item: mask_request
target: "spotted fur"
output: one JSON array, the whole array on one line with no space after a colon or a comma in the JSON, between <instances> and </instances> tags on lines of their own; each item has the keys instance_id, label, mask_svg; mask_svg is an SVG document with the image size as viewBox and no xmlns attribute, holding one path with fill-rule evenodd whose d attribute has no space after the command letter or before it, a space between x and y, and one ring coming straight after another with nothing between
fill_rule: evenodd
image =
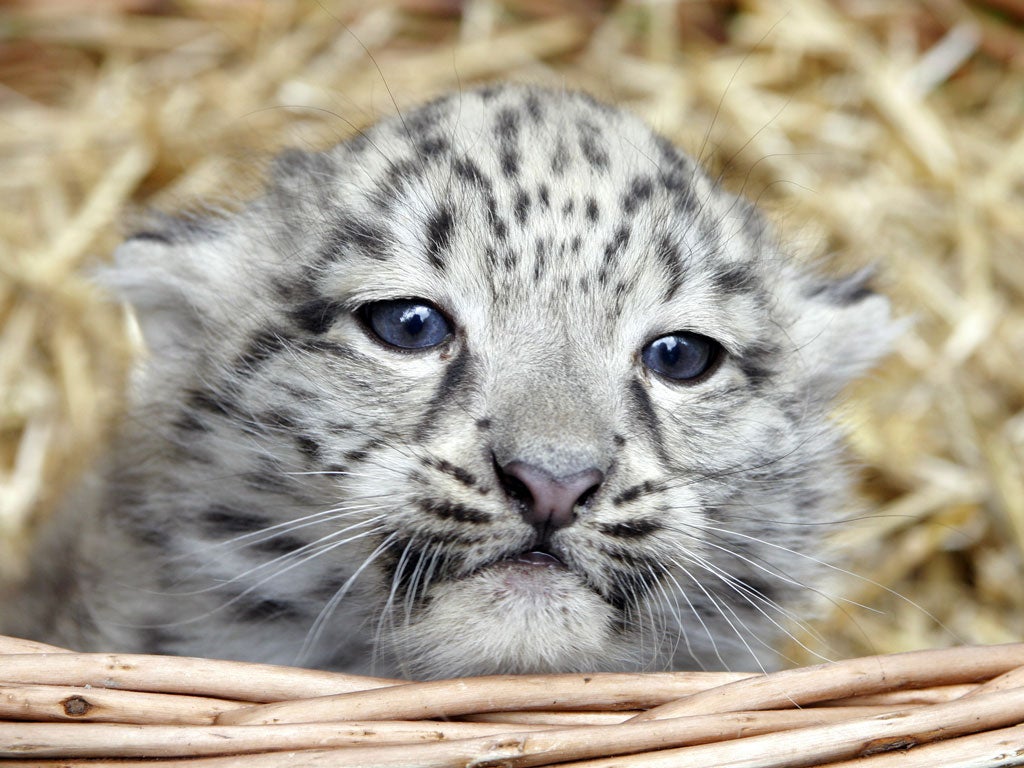
<instances>
[{"instance_id":1,"label":"spotted fur","mask_svg":"<svg viewBox=\"0 0 1024 768\"><path fill-rule=\"evenodd\" d=\"M863 276L832 283L784 257L752 205L719 189L688 157L633 116L581 94L505 85L453 94L379 125L324 153L286 152L275 163L266 193L234 215L202 222L162 219L124 243L106 280L133 303L150 350L121 437L106 466L43 538L33 592L1 608L3 629L80 648L193 654L419 676L562 670L746 667L764 660L785 619L820 582L821 524L843 513L847 483L829 413L838 391L882 352L891 333L886 300L865 289ZM566 527L542 532L527 522L496 468L524 461L557 477L596 467L605 478ZM357 311L369 302L408 297L428 299L447 315L455 332L446 344L420 352L390 349L368 332ZM724 349L719 366L698 382L676 383L645 369L639 353L650 340L680 330L714 338ZM502 564L538 548L561 560L562 568L538 568L522 577Z\"/></svg>"}]
</instances>

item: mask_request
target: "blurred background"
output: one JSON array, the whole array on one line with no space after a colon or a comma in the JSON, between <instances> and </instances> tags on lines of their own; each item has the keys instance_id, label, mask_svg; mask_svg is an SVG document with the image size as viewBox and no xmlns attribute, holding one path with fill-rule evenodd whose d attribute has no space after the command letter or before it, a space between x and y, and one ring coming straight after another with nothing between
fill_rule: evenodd
<instances>
[{"instance_id":1,"label":"blurred background","mask_svg":"<svg viewBox=\"0 0 1024 768\"><path fill-rule=\"evenodd\" d=\"M789 250L799 258L824 259L836 272L875 263L878 285L913 324L877 372L850 391L836 413L848 426L866 512L838 533L840 545L858 554L833 611L818 623L833 656L1024 639L1024 0L635 0L628 2L528 0L350 0L28 0L0 3L0 578L18 574L33 530L108 438L121 410L127 369L135 348L123 310L88 284L89 271L110 256L134 210L232 205L255 191L269 152L284 146L324 147L381 118L444 91L498 79L578 87L632 109L704 162L726 184L767 208ZM794 642L791 659L814 660Z\"/></svg>"}]
</instances>

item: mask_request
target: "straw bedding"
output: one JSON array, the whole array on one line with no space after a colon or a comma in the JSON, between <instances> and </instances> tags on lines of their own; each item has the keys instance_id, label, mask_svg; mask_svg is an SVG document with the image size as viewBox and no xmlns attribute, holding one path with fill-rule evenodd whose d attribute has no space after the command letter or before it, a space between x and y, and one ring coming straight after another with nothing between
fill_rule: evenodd
<instances>
[{"instance_id":1,"label":"straw bedding","mask_svg":"<svg viewBox=\"0 0 1024 768\"><path fill-rule=\"evenodd\" d=\"M32 532L65 488L98 452L120 413L127 367L138 346L120 309L88 285L88 271L109 255L133 209L152 206L175 211L203 202L228 206L255 190L266 155L280 146L325 146L388 114L448 89L496 78L578 86L631 108L706 162L727 184L767 207L796 254L831 259L837 270L875 263L879 285L913 324L878 372L850 393L838 416L851 426L852 458L860 466L866 513L838 533L842 544L864 554L835 595L835 610L816 624L822 637L797 636L786 653L796 663L964 643L1004 643L1024 638L1024 202L1024 4L1018 0L929 0L918 2L775 0L665 2L397 0L391 3L215 0L23 0L0 8L0 578L19 574Z\"/></svg>"}]
</instances>

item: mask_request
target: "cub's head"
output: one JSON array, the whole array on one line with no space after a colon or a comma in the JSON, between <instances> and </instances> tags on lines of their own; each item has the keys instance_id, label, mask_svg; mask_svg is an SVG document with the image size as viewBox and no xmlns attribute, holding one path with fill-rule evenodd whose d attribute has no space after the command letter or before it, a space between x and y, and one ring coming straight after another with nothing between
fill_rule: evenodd
<instances>
[{"instance_id":1,"label":"cub's head","mask_svg":"<svg viewBox=\"0 0 1024 768\"><path fill-rule=\"evenodd\" d=\"M221 641L285 647L306 663L356 665L359 653L377 659L377 670L423 675L628 668L749 666L763 655L801 593L815 589L819 522L836 519L845 498L845 482L828 413L837 392L884 349L889 335L887 304L856 279L826 281L785 258L751 205L717 188L688 157L631 115L581 94L502 86L455 94L385 122L324 153L287 153L277 160L266 196L219 221L163 221L124 244L111 278L135 305L151 352L119 470L126 527L173 529L156 544L193 582L224 587L204 593ZM204 631L182 623L178 635Z\"/></svg>"}]
</instances>

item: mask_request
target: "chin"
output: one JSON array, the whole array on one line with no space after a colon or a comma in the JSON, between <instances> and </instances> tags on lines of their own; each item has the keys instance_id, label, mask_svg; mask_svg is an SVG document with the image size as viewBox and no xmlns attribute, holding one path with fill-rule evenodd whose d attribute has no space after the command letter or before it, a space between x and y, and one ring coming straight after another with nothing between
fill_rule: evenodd
<instances>
[{"instance_id":1,"label":"chin","mask_svg":"<svg viewBox=\"0 0 1024 768\"><path fill-rule=\"evenodd\" d=\"M479 675L591 671L637 667L637 661L623 657L622 651L630 645L616 619L614 609L573 573L565 569L518 563L503 563L485 569L467 578L436 585L408 623L396 619L392 640L397 669L403 675L420 679Z\"/></svg>"}]
</instances>

